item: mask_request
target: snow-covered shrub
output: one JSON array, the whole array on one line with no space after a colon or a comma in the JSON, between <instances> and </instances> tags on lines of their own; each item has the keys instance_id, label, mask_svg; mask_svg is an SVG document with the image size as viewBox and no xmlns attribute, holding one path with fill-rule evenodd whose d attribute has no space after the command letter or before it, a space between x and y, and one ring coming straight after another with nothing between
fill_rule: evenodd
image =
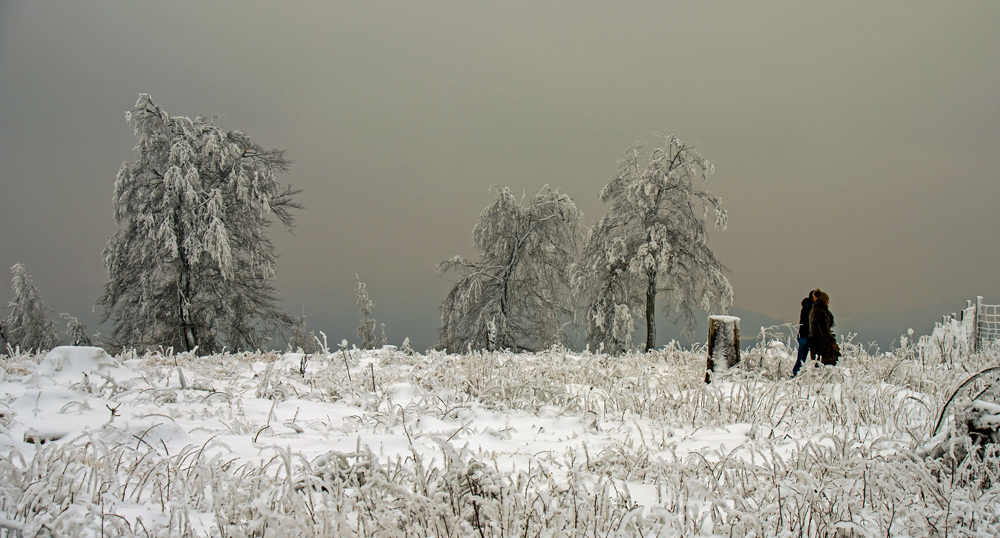
<instances>
[{"instance_id":1,"label":"snow-covered shrub","mask_svg":"<svg viewBox=\"0 0 1000 538\"><path fill-rule=\"evenodd\" d=\"M759 373L763 378L769 381L777 381L788 377L794 361L793 355L795 348L798 324L787 323L780 325L760 328L753 347L741 353L740 367L743 371Z\"/></svg>"},{"instance_id":2,"label":"snow-covered shrub","mask_svg":"<svg viewBox=\"0 0 1000 538\"><path fill-rule=\"evenodd\" d=\"M399 350L408 355L413 355L416 353L412 347L409 337L405 337Z\"/></svg>"},{"instance_id":3,"label":"snow-covered shrub","mask_svg":"<svg viewBox=\"0 0 1000 538\"><path fill-rule=\"evenodd\" d=\"M917 348L922 355L923 360L934 362L945 362L954 363L957 358L971 353L973 348L972 340L975 336L975 326L974 328L976 306L970 303L968 307L963 311L960 319L953 316L947 316L942 321L937 323L931 334L921 336L917 344Z\"/></svg>"}]
</instances>

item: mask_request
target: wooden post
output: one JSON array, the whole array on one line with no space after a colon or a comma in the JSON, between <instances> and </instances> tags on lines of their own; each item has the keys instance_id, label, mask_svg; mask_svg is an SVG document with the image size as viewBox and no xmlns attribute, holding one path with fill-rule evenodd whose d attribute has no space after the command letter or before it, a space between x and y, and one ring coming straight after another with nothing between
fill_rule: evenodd
<instances>
[{"instance_id":1,"label":"wooden post","mask_svg":"<svg viewBox=\"0 0 1000 538\"><path fill-rule=\"evenodd\" d=\"M740 318L732 316L709 316L707 368L705 382L711 384L713 372L721 372L736 364L740 361L739 332Z\"/></svg>"}]
</instances>

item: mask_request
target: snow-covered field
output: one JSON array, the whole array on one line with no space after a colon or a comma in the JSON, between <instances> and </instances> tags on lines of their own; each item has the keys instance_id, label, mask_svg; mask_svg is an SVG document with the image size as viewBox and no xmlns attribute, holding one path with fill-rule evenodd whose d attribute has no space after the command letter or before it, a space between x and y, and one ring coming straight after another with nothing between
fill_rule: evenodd
<instances>
[{"instance_id":1,"label":"snow-covered field","mask_svg":"<svg viewBox=\"0 0 1000 538\"><path fill-rule=\"evenodd\" d=\"M557 350L534 354L407 355L391 347L376 351L343 349L314 355L253 353L201 357L160 353L109 356L98 348L60 347L45 355L13 354L0 360L0 527L32 536L544 536L995 536L1000 534L999 467L995 452L961 464L923 460L913 452L929 439L936 413L956 385L981 368L1000 364L997 353L944 362L922 360L912 346L878 354L847 343L840 367L808 369L795 380L787 379L793 360L779 342L747 352L739 366L704 385L704 350L669 349L619 357Z\"/></svg>"}]
</instances>

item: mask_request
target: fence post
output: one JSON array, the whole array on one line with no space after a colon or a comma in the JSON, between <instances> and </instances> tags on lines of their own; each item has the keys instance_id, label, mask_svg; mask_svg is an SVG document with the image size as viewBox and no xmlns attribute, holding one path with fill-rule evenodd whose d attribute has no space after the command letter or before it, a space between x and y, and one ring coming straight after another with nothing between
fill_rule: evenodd
<instances>
[{"instance_id":1,"label":"fence post","mask_svg":"<svg viewBox=\"0 0 1000 538\"><path fill-rule=\"evenodd\" d=\"M966 346L968 353L975 353L975 338L976 334L975 323L976 317L973 304L971 300L966 300L966 306L962 311L962 320L963 332L965 336Z\"/></svg>"},{"instance_id":2,"label":"fence post","mask_svg":"<svg viewBox=\"0 0 1000 538\"><path fill-rule=\"evenodd\" d=\"M977 296L976 306L974 320L973 352L977 354L980 350L980 324L983 296Z\"/></svg>"}]
</instances>

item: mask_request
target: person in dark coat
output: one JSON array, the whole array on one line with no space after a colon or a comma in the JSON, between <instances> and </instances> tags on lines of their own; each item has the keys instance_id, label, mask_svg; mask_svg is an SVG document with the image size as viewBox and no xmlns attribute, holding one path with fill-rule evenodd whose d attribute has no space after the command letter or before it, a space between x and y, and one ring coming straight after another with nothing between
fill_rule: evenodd
<instances>
[{"instance_id":1,"label":"person in dark coat","mask_svg":"<svg viewBox=\"0 0 1000 538\"><path fill-rule=\"evenodd\" d=\"M792 377L795 377L807 359L810 350L809 345L809 338L810 326L809 315L813 306L816 292L821 291L817 289L809 292L808 296L802 300L801 307L799 325L799 334L797 339L798 347L798 355L792 371Z\"/></svg>"},{"instance_id":2,"label":"person in dark coat","mask_svg":"<svg viewBox=\"0 0 1000 538\"><path fill-rule=\"evenodd\" d=\"M810 323L809 347L812 353L819 356L823 365L836 365L841 354L835 337L831 331L834 324L834 318L829 309L829 294L818 290L815 294L814 303L809 315Z\"/></svg>"}]
</instances>

